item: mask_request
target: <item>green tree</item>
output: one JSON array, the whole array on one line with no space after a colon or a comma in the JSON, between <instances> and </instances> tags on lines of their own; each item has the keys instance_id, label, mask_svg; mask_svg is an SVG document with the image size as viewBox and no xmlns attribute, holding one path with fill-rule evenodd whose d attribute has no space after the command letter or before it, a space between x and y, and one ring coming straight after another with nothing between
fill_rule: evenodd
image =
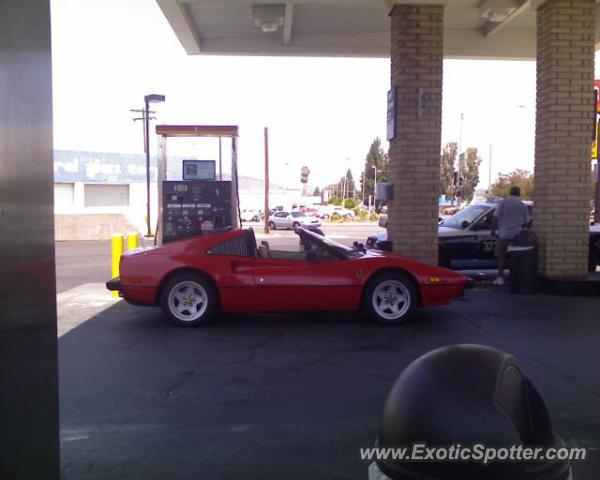
<instances>
[{"instance_id":1,"label":"green tree","mask_svg":"<svg viewBox=\"0 0 600 480\"><path fill-rule=\"evenodd\" d=\"M454 193L454 173L458 147L456 142L448 142L442 151L440 162L440 184L439 191L440 195L452 196Z\"/></svg>"},{"instance_id":2,"label":"green tree","mask_svg":"<svg viewBox=\"0 0 600 480\"><path fill-rule=\"evenodd\" d=\"M477 148L467 148L466 153L462 154L461 153L462 159L460 171L461 179L461 185L460 189L463 200L469 202L473 199L475 190L479 182L479 167L481 163L481 157L478 156Z\"/></svg>"},{"instance_id":3,"label":"green tree","mask_svg":"<svg viewBox=\"0 0 600 480\"><path fill-rule=\"evenodd\" d=\"M345 178L346 193L346 197L349 198L353 198L355 193L355 184L351 170L351 169L348 168Z\"/></svg>"},{"instance_id":4,"label":"green tree","mask_svg":"<svg viewBox=\"0 0 600 480\"><path fill-rule=\"evenodd\" d=\"M377 167L377 183L388 181L388 154L382 149L380 138L375 138L370 147L365 159L365 167L360 179L361 191L364 192L365 199L370 195L374 195L374 190L375 170L373 166Z\"/></svg>"},{"instance_id":5,"label":"green tree","mask_svg":"<svg viewBox=\"0 0 600 480\"><path fill-rule=\"evenodd\" d=\"M534 182L534 178L533 174L526 170L521 169L517 169L507 174L499 173L498 178L492 185L490 189L490 194L499 197L505 197L509 196L510 188L512 186L518 186L521 190L521 198L525 200L533 199Z\"/></svg>"}]
</instances>

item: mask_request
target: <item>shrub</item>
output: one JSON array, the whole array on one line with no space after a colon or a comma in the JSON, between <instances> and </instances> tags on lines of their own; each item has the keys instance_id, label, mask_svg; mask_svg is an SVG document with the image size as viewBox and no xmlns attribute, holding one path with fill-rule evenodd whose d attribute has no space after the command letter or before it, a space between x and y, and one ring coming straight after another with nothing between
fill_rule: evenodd
<instances>
[{"instance_id":1,"label":"shrub","mask_svg":"<svg viewBox=\"0 0 600 480\"><path fill-rule=\"evenodd\" d=\"M353 198L349 198L344 201L344 208L350 209L354 209L356 208L358 204L357 200Z\"/></svg>"},{"instance_id":2,"label":"shrub","mask_svg":"<svg viewBox=\"0 0 600 480\"><path fill-rule=\"evenodd\" d=\"M331 215L330 220L332 222L343 222L343 218L342 217L339 213L335 212Z\"/></svg>"}]
</instances>

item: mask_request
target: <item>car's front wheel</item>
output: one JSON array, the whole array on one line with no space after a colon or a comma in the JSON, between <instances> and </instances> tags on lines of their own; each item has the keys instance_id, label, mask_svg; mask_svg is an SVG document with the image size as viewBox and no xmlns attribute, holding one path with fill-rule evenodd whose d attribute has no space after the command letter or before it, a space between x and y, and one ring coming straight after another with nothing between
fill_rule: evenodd
<instances>
[{"instance_id":1,"label":"car's front wheel","mask_svg":"<svg viewBox=\"0 0 600 480\"><path fill-rule=\"evenodd\" d=\"M179 274L168 280L161 292L160 304L163 312L168 319L177 326L188 327L196 326L207 323L213 315L217 306L217 295L211 283L201 275L192 272Z\"/></svg>"},{"instance_id":2,"label":"car's front wheel","mask_svg":"<svg viewBox=\"0 0 600 480\"><path fill-rule=\"evenodd\" d=\"M379 275L370 281L366 288L363 300L363 307L368 316L379 323L389 325L395 325L403 322L410 318L416 307L418 295L415 284L412 279L402 272L390 272Z\"/></svg>"},{"instance_id":3,"label":"car's front wheel","mask_svg":"<svg viewBox=\"0 0 600 480\"><path fill-rule=\"evenodd\" d=\"M269 222L269 226L270 230L276 230L276 226L274 222L270 221L272 222Z\"/></svg>"}]
</instances>

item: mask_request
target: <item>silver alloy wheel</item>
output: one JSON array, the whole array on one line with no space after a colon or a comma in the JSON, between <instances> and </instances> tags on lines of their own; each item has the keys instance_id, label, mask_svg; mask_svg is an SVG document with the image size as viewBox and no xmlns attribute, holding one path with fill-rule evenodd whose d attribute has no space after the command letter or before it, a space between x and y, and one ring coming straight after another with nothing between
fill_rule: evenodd
<instances>
[{"instance_id":1,"label":"silver alloy wheel","mask_svg":"<svg viewBox=\"0 0 600 480\"><path fill-rule=\"evenodd\" d=\"M389 320L395 320L406 314L409 309L411 300L411 295L409 290L403 282L395 280L385 280L377 285L372 294L372 305L374 310L381 318Z\"/></svg>"},{"instance_id":2,"label":"silver alloy wheel","mask_svg":"<svg viewBox=\"0 0 600 480\"><path fill-rule=\"evenodd\" d=\"M203 316L206 311L208 304L208 296L204 287L198 283L191 281L183 281L178 283L170 290L168 298L168 307L173 316L184 322L189 322L194 321Z\"/></svg>"}]
</instances>

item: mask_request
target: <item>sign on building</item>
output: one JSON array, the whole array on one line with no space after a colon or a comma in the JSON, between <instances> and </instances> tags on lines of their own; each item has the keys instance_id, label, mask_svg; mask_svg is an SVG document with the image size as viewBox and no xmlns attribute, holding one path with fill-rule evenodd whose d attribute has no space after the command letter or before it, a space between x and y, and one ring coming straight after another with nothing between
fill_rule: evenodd
<instances>
[{"instance_id":1,"label":"sign on building","mask_svg":"<svg viewBox=\"0 0 600 480\"><path fill-rule=\"evenodd\" d=\"M388 141L392 140L395 137L396 131L395 119L396 115L396 88L394 85L387 93L387 132L386 137Z\"/></svg>"}]
</instances>

